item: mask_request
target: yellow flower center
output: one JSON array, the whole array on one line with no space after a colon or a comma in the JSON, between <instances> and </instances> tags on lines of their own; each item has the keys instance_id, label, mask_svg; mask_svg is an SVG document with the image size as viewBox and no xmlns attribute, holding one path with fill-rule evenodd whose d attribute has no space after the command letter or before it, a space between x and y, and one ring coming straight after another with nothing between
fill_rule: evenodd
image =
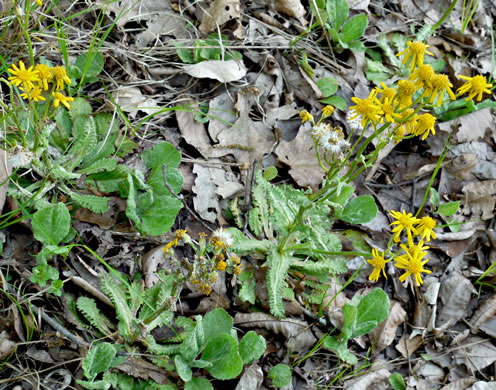
<instances>
[{"instance_id":1,"label":"yellow flower center","mask_svg":"<svg viewBox=\"0 0 496 390\"><path fill-rule=\"evenodd\" d=\"M407 264L407 271L408 271L412 274L417 274L423 271L423 267L420 261L416 256L411 256L413 257Z\"/></svg>"},{"instance_id":2,"label":"yellow flower center","mask_svg":"<svg viewBox=\"0 0 496 390\"><path fill-rule=\"evenodd\" d=\"M399 224L404 226L404 227L408 229L412 229L413 227L413 225L411 221L411 217L410 216L401 214L398 219L398 221L401 223Z\"/></svg>"},{"instance_id":3,"label":"yellow flower center","mask_svg":"<svg viewBox=\"0 0 496 390\"><path fill-rule=\"evenodd\" d=\"M487 86L487 82L486 77L480 75L476 75L478 76L473 77L472 82L472 88L474 92L479 93L484 91L485 90Z\"/></svg>"},{"instance_id":4,"label":"yellow flower center","mask_svg":"<svg viewBox=\"0 0 496 390\"><path fill-rule=\"evenodd\" d=\"M412 81L408 80L399 80L398 83L399 90L398 94L403 97L413 95L416 89L415 85Z\"/></svg>"},{"instance_id":5,"label":"yellow flower center","mask_svg":"<svg viewBox=\"0 0 496 390\"><path fill-rule=\"evenodd\" d=\"M424 54L427 48L425 44L421 42L416 41L410 44L410 51L413 53L411 54L420 55Z\"/></svg>"},{"instance_id":6,"label":"yellow flower center","mask_svg":"<svg viewBox=\"0 0 496 390\"><path fill-rule=\"evenodd\" d=\"M429 114L426 114L419 116L418 120L419 120L418 126L423 129L428 129L433 127L436 121L436 117L433 116Z\"/></svg>"},{"instance_id":7,"label":"yellow flower center","mask_svg":"<svg viewBox=\"0 0 496 390\"><path fill-rule=\"evenodd\" d=\"M432 76L431 80L432 86L436 89L443 90L452 86L447 75L446 75L440 74L442 75L436 75Z\"/></svg>"},{"instance_id":8,"label":"yellow flower center","mask_svg":"<svg viewBox=\"0 0 496 390\"><path fill-rule=\"evenodd\" d=\"M430 65L421 65L418 69L418 78L423 81L428 81L434 75L434 71Z\"/></svg>"},{"instance_id":9,"label":"yellow flower center","mask_svg":"<svg viewBox=\"0 0 496 390\"><path fill-rule=\"evenodd\" d=\"M421 221L425 229L430 230L434 229L434 228L436 225L436 221L433 219L429 217L423 217Z\"/></svg>"}]
</instances>

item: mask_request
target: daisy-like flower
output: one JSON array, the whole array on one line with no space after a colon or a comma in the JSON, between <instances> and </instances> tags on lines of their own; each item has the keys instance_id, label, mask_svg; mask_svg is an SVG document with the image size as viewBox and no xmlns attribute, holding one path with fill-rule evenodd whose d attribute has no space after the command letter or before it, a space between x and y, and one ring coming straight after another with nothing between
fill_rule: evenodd
<instances>
[{"instance_id":1,"label":"daisy-like flower","mask_svg":"<svg viewBox=\"0 0 496 390\"><path fill-rule=\"evenodd\" d=\"M340 157L344 151L348 149L350 145L349 142L344 139L344 134L342 130L338 127L334 129L330 124L321 124L314 126L312 130L312 135L317 144L326 150Z\"/></svg>"},{"instance_id":2,"label":"daisy-like flower","mask_svg":"<svg viewBox=\"0 0 496 390\"><path fill-rule=\"evenodd\" d=\"M31 101L39 102L39 100L41 100L45 101L46 99L41 95L42 91L42 89L38 86L33 86L35 87L28 92L25 92L20 95L22 98L27 99Z\"/></svg>"},{"instance_id":3,"label":"daisy-like flower","mask_svg":"<svg viewBox=\"0 0 496 390\"><path fill-rule=\"evenodd\" d=\"M302 110L299 115L302 121L302 123L306 123L304 122L309 121L313 122L313 116L306 110Z\"/></svg>"},{"instance_id":4,"label":"daisy-like flower","mask_svg":"<svg viewBox=\"0 0 496 390\"><path fill-rule=\"evenodd\" d=\"M391 100L388 98L384 98L384 99L381 103L381 107L383 111L385 120L390 123L395 123L396 119L401 119L402 115L398 113L395 112L394 107Z\"/></svg>"},{"instance_id":5,"label":"daisy-like flower","mask_svg":"<svg viewBox=\"0 0 496 390\"><path fill-rule=\"evenodd\" d=\"M396 89L387 86L382 82L380 82L382 89L378 87L375 88L376 91L382 95L377 99L382 103L385 99L389 99L391 101L392 101L396 93Z\"/></svg>"},{"instance_id":6,"label":"daisy-like flower","mask_svg":"<svg viewBox=\"0 0 496 390\"><path fill-rule=\"evenodd\" d=\"M422 140L425 140L428 136L431 131L434 136L435 134L435 128L434 128L436 121L436 117L428 113L420 115L416 115L417 119L413 133L418 136L422 135Z\"/></svg>"},{"instance_id":7,"label":"daisy-like flower","mask_svg":"<svg viewBox=\"0 0 496 390\"><path fill-rule=\"evenodd\" d=\"M400 108L407 108L412 105L412 99L413 95L416 91L416 87L414 82L410 80L399 80L397 84L398 86L398 90L396 96L399 102Z\"/></svg>"},{"instance_id":8,"label":"daisy-like flower","mask_svg":"<svg viewBox=\"0 0 496 390\"><path fill-rule=\"evenodd\" d=\"M432 90L431 78L436 74L430 64L422 64L410 75L409 79L413 80L417 89L423 88L427 90Z\"/></svg>"},{"instance_id":9,"label":"daisy-like flower","mask_svg":"<svg viewBox=\"0 0 496 390\"><path fill-rule=\"evenodd\" d=\"M61 103L68 109L70 109L70 106L68 102L70 102L74 101L74 98L72 97L68 97L59 92L55 92L51 94L54 98L54 103L53 103L56 108L59 107L60 103Z\"/></svg>"},{"instance_id":10,"label":"daisy-like flower","mask_svg":"<svg viewBox=\"0 0 496 390\"><path fill-rule=\"evenodd\" d=\"M231 233L221 227L221 228L218 229L214 231L210 239L211 244L217 249L221 249L230 247L234 244L234 240Z\"/></svg>"},{"instance_id":11,"label":"daisy-like flower","mask_svg":"<svg viewBox=\"0 0 496 390\"><path fill-rule=\"evenodd\" d=\"M8 78L12 85L18 86L22 84L23 89L28 92L34 88L34 82L39 81L38 72L34 70L34 66L30 66L27 70L23 62L24 61L19 61L19 67L12 63L12 67L7 70L12 76Z\"/></svg>"},{"instance_id":12,"label":"daisy-like flower","mask_svg":"<svg viewBox=\"0 0 496 390\"><path fill-rule=\"evenodd\" d=\"M427 50L430 46L418 41L413 41L415 42L408 41L407 44L408 47L403 51L397 54L396 56L400 56L405 55L402 61L403 64L406 65L411 56L411 72L417 66L423 65L425 53L426 54L433 56L435 55Z\"/></svg>"},{"instance_id":13,"label":"daisy-like flower","mask_svg":"<svg viewBox=\"0 0 496 390\"><path fill-rule=\"evenodd\" d=\"M65 68L62 66L57 66L51 69L52 74L56 81L56 90L60 90L64 89L64 83L68 85L72 84L70 79L67 75Z\"/></svg>"},{"instance_id":14,"label":"daisy-like flower","mask_svg":"<svg viewBox=\"0 0 496 390\"><path fill-rule=\"evenodd\" d=\"M395 134L397 144L403 138L405 134L413 133L417 122L417 116L414 109L409 108L404 110L401 114L401 119L398 124L398 125L395 129L396 133Z\"/></svg>"},{"instance_id":15,"label":"daisy-like flower","mask_svg":"<svg viewBox=\"0 0 496 390\"><path fill-rule=\"evenodd\" d=\"M428 242L429 242L431 238L436 239L436 235L433 229L434 229L436 225L436 221L432 218L428 216L424 216L426 217L421 218L419 223L416 227L419 235Z\"/></svg>"},{"instance_id":16,"label":"daisy-like flower","mask_svg":"<svg viewBox=\"0 0 496 390\"><path fill-rule=\"evenodd\" d=\"M401 247L406 251L406 256L398 256L395 260L395 265L397 268L407 270L404 274L400 276L399 281L404 282L409 276L413 275L418 286L422 285L423 281L421 275L422 272L427 274L431 274L431 271L424 268L424 266L428 261L428 259L422 260L426 255L428 253L422 249L427 248L423 246L423 240L420 240L417 245L413 245L413 242L409 242L409 248L402 244Z\"/></svg>"},{"instance_id":17,"label":"daisy-like flower","mask_svg":"<svg viewBox=\"0 0 496 390\"><path fill-rule=\"evenodd\" d=\"M335 109L334 108L332 105L328 105L322 108L322 117L325 118L332 116L333 113Z\"/></svg>"},{"instance_id":18,"label":"daisy-like flower","mask_svg":"<svg viewBox=\"0 0 496 390\"><path fill-rule=\"evenodd\" d=\"M227 263L223 260L222 260L218 262L217 263L215 268L220 271L225 271L226 267L227 267Z\"/></svg>"},{"instance_id":19,"label":"daisy-like flower","mask_svg":"<svg viewBox=\"0 0 496 390\"><path fill-rule=\"evenodd\" d=\"M420 222L420 219L413 217L412 213L407 214L404 210L401 212L392 210L390 213L391 216L397 220L393 222L389 226L396 225L391 232L395 233L393 238L394 242L400 242L400 236L403 230L406 230L409 239L413 238L412 237L412 232L415 237L418 233L414 225Z\"/></svg>"},{"instance_id":20,"label":"daisy-like flower","mask_svg":"<svg viewBox=\"0 0 496 390\"><path fill-rule=\"evenodd\" d=\"M378 100L376 97L377 91L372 89L367 99L362 99L355 97L350 98L357 105L349 107L351 111L354 111L353 116L349 118L352 120L356 118L361 115L362 117L361 124L364 128L367 122L379 122L383 113Z\"/></svg>"},{"instance_id":21,"label":"daisy-like flower","mask_svg":"<svg viewBox=\"0 0 496 390\"><path fill-rule=\"evenodd\" d=\"M35 1L41 8L43 5L43 4L41 0L35 0Z\"/></svg>"},{"instance_id":22,"label":"daisy-like flower","mask_svg":"<svg viewBox=\"0 0 496 390\"><path fill-rule=\"evenodd\" d=\"M49 83L53 80L53 76L50 67L46 65L42 64L37 64L39 65L36 65L35 69L38 73L39 80L38 82L40 86L44 90L48 90L48 83Z\"/></svg>"},{"instance_id":23,"label":"daisy-like flower","mask_svg":"<svg viewBox=\"0 0 496 390\"><path fill-rule=\"evenodd\" d=\"M433 103L437 96L438 97L436 106L441 106L442 102L445 92L448 92L449 97L453 100L456 100L456 97L451 88L453 85L449 80L449 76L442 74L436 74L431 77L430 81L432 88L431 96L428 103Z\"/></svg>"},{"instance_id":24,"label":"daisy-like flower","mask_svg":"<svg viewBox=\"0 0 496 390\"><path fill-rule=\"evenodd\" d=\"M380 276L382 270L383 275L387 280L387 277L385 271L385 264L391 260L385 260L384 257L384 253L379 254L378 250L374 248L373 250L372 248L372 259L366 261L372 265L374 269L369 277L369 280L373 280L373 281L377 282Z\"/></svg>"},{"instance_id":25,"label":"daisy-like flower","mask_svg":"<svg viewBox=\"0 0 496 390\"><path fill-rule=\"evenodd\" d=\"M472 100L477 95L477 101L481 101L484 93L491 93L490 88L494 85L487 83L486 77L479 75L472 77L465 76L459 75L460 78L466 80L465 84L457 89L457 96L463 95L468 92L469 96L465 100L467 101Z\"/></svg>"}]
</instances>

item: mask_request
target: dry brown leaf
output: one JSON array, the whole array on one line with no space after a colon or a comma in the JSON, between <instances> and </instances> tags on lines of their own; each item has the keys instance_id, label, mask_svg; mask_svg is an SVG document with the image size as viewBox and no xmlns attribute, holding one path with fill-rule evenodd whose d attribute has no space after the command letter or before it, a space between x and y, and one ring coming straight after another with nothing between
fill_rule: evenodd
<instances>
[{"instance_id":1,"label":"dry brown leaf","mask_svg":"<svg viewBox=\"0 0 496 390\"><path fill-rule=\"evenodd\" d=\"M236 390L254 390L258 389L261 385L263 381L264 376L261 367L256 364L254 364L249 367L245 369L243 374L240 379L235 389Z\"/></svg>"},{"instance_id":2,"label":"dry brown leaf","mask_svg":"<svg viewBox=\"0 0 496 390\"><path fill-rule=\"evenodd\" d=\"M0 334L0 360L3 360L2 361L8 357L16 348L17 344L13 341L9 339L9 335L6 331L2 331Z\"/></svg>"},{"instance_id":3,"label":"dry brown leaf","mask_svg":"<svg viewBox=\"0 0 496 390\"><path fill-rule=\"evenodd\" d=\"M290 167L289 173L299 186L304 187L310 186L316 190L321 183L324 177L324 171L319 165L313 145L314 145L310 130L305 126L301 126L296 137L291 141L281 141L277 147L275 152L279 160Z\"/></svg>"},{"instance_id":4,"label":"dry brown leaf","mask_svg":"<svg viewBox=\"0 0 496 390\"><path fill-rule=\"evenodd\" d=\"M166 244L164 244L153 249L144 254L141 260L142 267L145 284L145 288L150 288L157 283L160 279L156 273L159 266L164 262L164 258L163 249Z\"/></svg>"},{"instance_id":5,"label":"dry brown leaf","mask_svg":"<svg viewBox=\"0 0 496 390\"><path fill-rule=\"evenodd\" d=\"M196 148L204 158L208 158L211 147L211 143L204 125L194 119L195 114L196 113L179 109L175 111L178 124L178 126L182 136L186 142ZM188 99L186 100L181 100L181 105L187 105L194 110L199 108L197 103Z\"/></svg>"},{"instance_id":6,"label":"dry brown leaf","mask_svg":"<svg viewBox=\"0 0 496 390\"><path fill-rule=\"evenodd\" d=\"M457 347L454 353L454 360L456 364L464 364L469 370L478 371L492 364L496 361L496 347L488 340L476 336L472 336L467 338L463 344Z\"/></svg>"},{"instance_id":7,"label":"dry brown leaf","mask_svg":"<svg viewBox=\"0 0 496 390\"><path fill-rule=\"evenodd\" d=\"M289 319L282 320L264 313L236 313L234 320L234 324L243 327L254 327L267 329L275 333L284 335L287 339L286 346L292 350L299 351L313 346L317 341L310 329L310 327L307 322L301 320Z\"/></svg>"},{"instance_id":8,"label":"dry brown leaf","mask_svg":"<svg viewBox=\"0 0 496 390\"><path fill-rule=\"evenodd\" d=\"M454 274L442 282L440 289L439 296L443 304L440 308L436 324L440 328L450 320L455 323L465 316L467 306L470 300L472 292L473 294L477 293L470 280L459 274Z\"/></svg>"},{"instance_id":9,"label":"dry brown leaf","mask_svg":"<svg viewBox=\"0 0 496 390\"><path fill-rule=\"evenodd\" d=\"M115 100L117 105L125 112L129 112L129 116L134 118L137 114L139 109L149 115L153 114L162 109L153 98L143 95L141 91L138 87L121 87L116 91L111 94Z\"/></svg>"},{"instance_id":10,"label":"dry brown leaf","mask_svg":"<svg viewBox=\"0 0 496 390\"><path fill-rule=\"evenodd\" d=\"M171 9L170 1L156 0L141 0L138 2L134 0L125 0L109 2L105 0L97 0L94 5L102 9L108 17L112 12L117 20L115 24L119 27L123 27L128 22L132 20L140 21L141 20L147 20L152 15L163 12L170 11Z\"/></svg>"},{"instance_id":11,"label":"dry brown leaf","mask_svg":"<svg viewBox=\"0 0 496 390\"><path fill-rule=\"evenodd\" d=\"M214 79L224 83L240 80L246 75L246 69L242 61L230 60L226 61L218 60L208 60L195 64L183 66L184 72L195 78L205 78Z\"/></svg>"},{"instance_id":12,"label":"dry brown leaf","mask_svg":"<svg viewBox=\"0 0 496 390\"><path fill-rule=\"evenodd\" d=\"M251 163L271 151L275 141L274 133L266 125L261 122L252 121L249 115L251 108L260 94L260 90L252 87L247 87L239 92L237 96L237 101L234 107L239 114L238 120L230 127L219 128L219 132L216 136L219 142L219 144L213 146L210 157L219 157L232 154L238 163Z\"/></svg>"},{"instance_id":13,"label":"dry brown leaf","mask_svg":"<svg viewBox=\"0 0 496 390\"><path fill-rule=\"evenodd\" d=\"M396 335L396 331L399 325L403 323L406 317L406 313L399 302L391 302L391 306L390 311L388 318L379 324L369 335L371 342L374 344L373 353L378 353L382 351L393 342Z\"/></svg>"},{"instance_id":14,"label":"dry brown leaf","mask_svg":"<svg viewBox=\"0 0 496 390\"><path fill-rule=\"evenodd\" d=\"M440 390L465 390L469 388L476 380L475 378L462 378L455 380L439 389Z\"/></svg>"},{"instance_id":15,"label":"dry brown leaf","mask_svg":"<svg viewBox=\"0 0 496 390\"><path fill-rule=\"evenodd\" d=\"M478 140L484 137L486 130L491 129L493 125L493 119L490 108L484 108L486 109L479 110L463 116L449 121L440 123L439 126L440 130L450 132L452 126L458 127L458 129L455 133L453 138L455 143L468 142Z\"/></svg>"},{"instance_id":16,"label":"dry brown leaf","mask_svg":"<svg viewBox=\"0 0 496 390\"><path fill-rule=\"evenodd\" d=\"M147 29L136 36L135 42L137 47L143 48L148 46L148 44L159 39L161 35L165 35L172 36L176 39L187 39L189 36L186 26L187 20L181 15L170 12L161 12L151 15L146 15L146 22Z\"/></svg>"},{"instance_id":17,"label":"dry brown leaf","mask_svg":"<svg viewBox=\"0 0 496 390\"><path fill-rule=\"evenodd\" d=\"M214 0L211 4L208 10L204 11L202 21L199 30L204 33L208 33L217 30L217 26L221 26L225 23L232 20L238 20L238 27L233 33L234 37L241 38L242 36L242 29L240 21L241 15L241 8L239 0Z\"/></svg>"},{"instance_id":18,"label":"dry brown leaf","mask_svg":"<svg viewBox=\"0 0 496 390\"><path fill-rule=\"evenodd\" d=\"M425 361L421 361L414 367L413 372L415 376L423 377L434 385L436 383L442 383L445 376L444 370L436 364L432 362Z\"/></svg>"},{"instance_id":19,"label":"dry brown leaf","mask_svg":"<svg viewBox=\"0 0 496 390\"><path fill-rule=\"evenodd\" d=\"M115 368L133 377L148 380L146 379L151 379L159 384L168 384L170 383L167 377L167 374L164 369L157 367L157 366L142 359L132 357L128 357L126 361Z\"/></svg>"},{"instance_id":20,"label":"dry brown leaf","mask_svg":"<svg viewBox=\"0 0 496 390\"><path fill-rule=\"evenodd\" d=\"M381 369L379 370L367 373L344 382L343 390L370 390L374 389L381 390L390 388L390 385L388 379L391 374L389 370L385 369Z\"/></svg>"},{"instance_id":21,"label":"dry brown leaf","mask_svg":"<svg viewBox=\"0 0 496 390\"><path fill-rule=\"evenodd\" d=\"M494 329L495 329L496 311L496 295L494 295L489 298L483 301L472 317L471 322L472 326L479 329L483 328L486 333L488 329L493 329L490 336L496 337ZM488 327L488 325L492 325L492 327Z\"/></svg>"},{"instance_id":22,"label":"dry brown leaf","mask_svg":"<svg viewBox=\"0 0 496 390\"><path fill-rule=\"evenodd\" d=\"M215 223L220 212L220 210L215 185L211 177L209 168L198 164L194 164L193 171L196 176L195 183L192 190L196 195L193 200L194 208L202 218L212 223Z\"/></svg>"},{"instance_id":23,"label":"dry brown leaf","mask_svg":"<svg viewBox=\"0 0 496 390\"><path fill-rule=\"evenodd\" d=\"M422 336L418 335L411 338L407 335L403 335L399 341L395 348L400 352L405 359L407 359L421 346L423 341Z\"/></svg>"},{"instance_id":24,"label":"dry brown leaf","mask_svg":"<svg viewBox=\"0 0 496 390\"><path fill-rule=\"evenodd\" d=\"M275 0L275 4L273 5L272 1L269 2L269 6L274 7L276 11L295 18L304 26L308 24L304 17L306 12L300 0Z\"/></svg>"}]
</instances>

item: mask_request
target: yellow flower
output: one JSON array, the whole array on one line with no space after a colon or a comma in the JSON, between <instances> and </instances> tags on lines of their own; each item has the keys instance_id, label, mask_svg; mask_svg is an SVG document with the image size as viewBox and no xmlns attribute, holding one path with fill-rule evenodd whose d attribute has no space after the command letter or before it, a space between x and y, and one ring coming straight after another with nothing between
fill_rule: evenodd
<instances>
[{"instance_id":1,"label":"yellow flower","mask_svg":"<svg viewBox=\"0 0 496 390\"><path fill-rule=\"evenodd\" d=\"M43 5L43 4L41 0L35 0L35 1L41 8Z\"/></svg>"},{"instance_id":2,"label":"yellow flower","mask_svg":"<svg viewBox=\"0 0 496 390\"><path fill-rule=\"evenodd\" d=\"M227 265L227 263L223 260L219 261L216 265L216 269L220 271L224 271L226 269Z\"/></svg>"},{"instance_id":3,"label":"yellow flower","mask_svg":"<svg viewBox=\"0 0 496 390\"><path fill-rule=\"evenodd\" d=\"M322 108L322 114L323 118L331 117L335 109L334 108L332 105L328 105Z\"/></svg>"},{"instance_id":4,"label":"yellow flower","mask_svg":"<svg viewBox=\"0 0 496 390\"><path fill-rule=\"evenodd\" d=\"M416 91L416 87L414 82L410 80L399 80L397 84L398 88L397 94L396 96L399 102L401 108L407 108L412 105L412 96Z\"/></svg>"},{"instance_id":5,"label":"yellow flower","mask_svg":"<svg viewBox=\"0 0 496 390\"><path fill-rule=\"evenodd\" d=\"M53 76L51 72L51 68L48 66L43 64L40 64L36 65L35 70L38 71L39 83L40 87L44 90L48 90L48 83L52 81L53 80Z\"/></svg>"},{"instance_id":6,"label":"yellow flower","mask_svg":"<svg viewBox=\"0 0 496 390\"><path fill-rule=\"evenodd\" d=\"M429 99L429 103L433 103L438 95L437 106L441 106L442 102L445 92L448 92L449 97L453 100L456 100L456 97L451 88L453 85L449 80L448 76L443 74L438 75L436 74L431 77L430 82L432 86L431 98Z\"/></svg>"},{"instance_id":7,"label":"yellow flower","mask_svg":"<svg viewBox=\"0 0 496 390\"><path fill-rule=\"evenodd\" d=\"M41 95L42 91L40 87L38 86L33 86L35 87L28 92L23 93L20 95L22 98L31 100L37 102L40 100L41 100L45 101L46 99L42 96Z\"/></svg>"},{"instance_id":8,"label":"yellow flower","mask_svg":"<svg viewBox=\"0 0 496 390\"><path fill-rule=\"evenodd\" d=\"M351 111L354 111L353 116L349 117L351 121L361 115L362 117L361 125L364 127L368 121L375 122L379 122L381 115L384 114L376 97L377 91L372 89L367 99L362 99L355 97L350 98L357 105L349 107Z\"/></svg>"},{"instance_id":9,"label":"yellow flower","mask_svg":"<svg viewBox=\"0 0 496 390\"><path fill-rule=\"evenodd\" d=\"M211 294L212 290L212 287L208 284L200 283L200 289L203 294L207 295L207 296Z\"/></svg>"},{"instance_id":10,"label":"yellow flower","mask_svg":"<svg viewBox=\"0 0 496 390\"><path fill-rule=\"evenodd\" d=\"M233 274L238 275L240 275L242 271L242 266L244 265L238 265L234 267L233 268Z\"/></svg>"},{"instance_id":11,"label":"yellow flower","mask_svg":"<svg viewBox=\"0 0 496 390\"><path fill-rule=\"evenodd\" d=\"M302 121L302 123L306 123L304 122L309 121L313 122L313 116L306 110L302 110L299 115Z\"/></svg>"},{"instance_id":12,"label":"yellow flower","mask_svg":"<svg viewBox=\"0 0 496 390\"><path fill-rule=\"evenodd\" d=\"M401 233L405 229L407 233L409 239L411 238L412 234L417 235L418 233L413 224L417 224L420 220L412 216L412 212L407 214L404 210L401 212L392 210L390 213L391 216L397 220L393 222L389 226L396 225L391 232L395 233L393 238L395 242L399 242Z\"/></svg>"},{"instance_id":13,"label":"yellow flower","mask_svg":"<svg viewBox=\"0 0 496 390\"><path fill-rule=\"evenodd\" d=\"M403 64L406 65L410 57L412 57L411 66L411 72L417 66L423 65L424 59L424 55L427 54L433 56L434 54L429 52L427 49L430 46L418 41L412 42L408 40L407 45L408 47L403 51L397 54L396 56L401 56L406 54L402 61Z\"/></svg>"},{"instance_id":14,"label":"yellow flower","mask_svg":"<svg viewBox=\"0 0 496 390\"><path fill-rule=\"evenodd\" d=\"M24 90L28 92L35 87L34 86L33 82L39 81L38 73L31 65L27 70L23 62L24 61L19 61L19 67L12 63L12 68L8 68L8 72L14 75L8 78L12 85L18 86L22 84Z\"/></svg>"},{"instance_id":15,"label":"yellow flower","mask_svg":"<svg viewBox=\"0 0 496 390\"><path fill-rule=\"evenodd\" d=\"M240 257L236 255L232 254L230 256L230 260L235 264L239 265L241 261Z\"/></svg>"},{"instance_id":16,"label":"yellow flower","mask_svg":"<svg viewBox=\"0 0 496 390\"><path fill-rule=\"evenodd\" d=\"M382 82L380 82L382 89L381 89L377 87L374 89L378 92L376 93L381 93L381 97L377 99L382 103L386 98L392 101L396 93L395 89L387 86Z\"/></svg>"},{"instance_id":17,"label":"yellow flower","mask_svg":"<svg viewBox=\"0 0 496 390\"><path fill-rule=\"evenodd\" d=\"M56 90L60 90L64 89L64 83L68 85L72 84L70 79L67 75L65 68L61 66L57 66L51 69L53 77L56 79Z\"/></svg>"},{"instance_id":18,"label":"yellow flower","mask_svg":"<svg viewBox=\"0 0 496 390\"><path fill-rule=\"evenodd\" d=\"M457 92L457 96L464 94L469 92L469 96L464 100L468 101L472 99L477 95L477 101L481 101L483 94L486 93L490 94L492 90L488 89L494 85L487 83L486 77L479 75L472 78L467 76L459 75L459 77L467 81L462 87L458 88Z\"/></svg>"},{"instance_id":19,"label":"yellow flower","mask_svg":"<svg viewBox=\"0 0 496 390\"><path fill-rule=\"evenodd\" d=\"M396 142L398 143L404 136L405 134L409 134L413 132L417 121L417 116L418 115L414 114L415 110L411 108L403 110L401 114L401 119L398 126L396 128L396 133L395 135L397 138Z\"/></svg>"},{"instance_id":20,"label":"yellow flower","mask_svg":"<svg viewBox=\"0 0 496 390\"><path fill-rule=\"evenodd\" d=\"M401 119L402 115L395 112L393 107L392 102L389 98L386 98L382 101L381 105L382 111L383 109L384 117L388 123L395 123L396 118L397 119Z\"/></svg>"},{"instance_id":21,"label":"yellow flower","mask_svg":"<svg viewBox=\"0 0 496 390\"><path fill-rule=\"evenodd\" d=\"M68 102L70 102L74 101L74 98L65 96L61 93L57 92L52 93L52 95L54 98L54 106L58 108L61 102L67 109L70 109L70 106Z\"/></svg>"},{"instance_id":22,"label":"yellow flower","mask_svg":"<svg viewBox=\"0 0 496 390\"><path fill-rule=\"evenodd\" d=\"M422 239L425 239L427 243L428 242L429 242L431 238L436 239L436 235L433 229L434 229L436 225L436 221L430 217L426 216L422 218L421 219L417 227L418 234L421 235Z\"/></svg>"},{"instance_id":23,"label":"yellow flower","mask_svg":"<svg viewBox=\"0 0 496 390\"><path fill-rule=\"evenodd\" d=\"M372 259L366 261L372 265L374 269L369 277L369 280L373 280L373 281L377 282L380 276L381 272L381 270L386 280L387 278L385 271L385 264L391 260L385 260L384 258L384 254L383 252L380 256L378 250L374 248L373 250L372 248Z\"/></svg>"},{"instance_id":24,"label":"yellow flower","mask_svg":"<svg viewBox=\"0 0 496 390\"><path fill-rule=\"evenodd\" d=\"M409 242L410 247L408 248L402 244L401 247L406 251L406 256L398 256L395 260L395 266L400 269L404 269L407 271L402 275L400 276L399 280L403 282L412 275L414 275L417 285L418 286L422 285L423 281L421 275L422 272L430 275L432 271L424 269L424 265L428 262L428 259L421 261L426 256L427 252L422 249L427 248L423 246L423 240L419 240L421 241L415 246L413 242Z\"/></svg>"},{"instance_id":25,"label":"yellow flower","mask_svg":"<svg viewBox=\"0 0 496 390\"><path fill-rule=\"evenodd\" d=\"M422 135L422 140L425 140L428 136L431 131L434 136L435 134L435 128L434 128L436 121L436 117L428 113L421 115L417 115L417 122L414 129L413 133L418 136Z\"/></svg>"},{"instance_id":26,"label":"yellow flower","mask_svg":"<svg viewBox=\"0 0 496 390\"><path fill-rule=\"evenodd\" d=\"M415 81L415 86L419 89L424 88L430 90L432 87L431 82L431 78L435 73L431 65L423 64L418 67L408 78Z\"/></svg>"}]
</instances>

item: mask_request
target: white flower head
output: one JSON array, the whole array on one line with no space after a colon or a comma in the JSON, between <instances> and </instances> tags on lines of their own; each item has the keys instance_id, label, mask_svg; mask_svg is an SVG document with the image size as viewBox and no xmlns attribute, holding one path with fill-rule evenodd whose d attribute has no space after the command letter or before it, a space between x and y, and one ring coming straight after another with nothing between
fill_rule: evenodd
<instances>
[{"instance_id":1,"label":"white flower head","mask_svg":"<svg viewBox=\"0 0 496 390\"><path fill-rule=\"evenodd\" d=\"M215 246L219 246L230 247L234 244L234 240L231 233L221 227L213 232L211 237L211 241L214 245Z\"/></svg>"},{"instance_id":2,"label":"white flower head","mask_svg":"<svg viewBox=\"0 0 496 390\"><path fill-rule=\"evenodd\" d=\"M353 112L352 111L348 111L348 112L346 115L346 119L350 127L353 131L361 130L362 128L361 124L361 120L360 116L357 117L353 119L350 118L353 116Z\"/></svg>"}]
</instances>

